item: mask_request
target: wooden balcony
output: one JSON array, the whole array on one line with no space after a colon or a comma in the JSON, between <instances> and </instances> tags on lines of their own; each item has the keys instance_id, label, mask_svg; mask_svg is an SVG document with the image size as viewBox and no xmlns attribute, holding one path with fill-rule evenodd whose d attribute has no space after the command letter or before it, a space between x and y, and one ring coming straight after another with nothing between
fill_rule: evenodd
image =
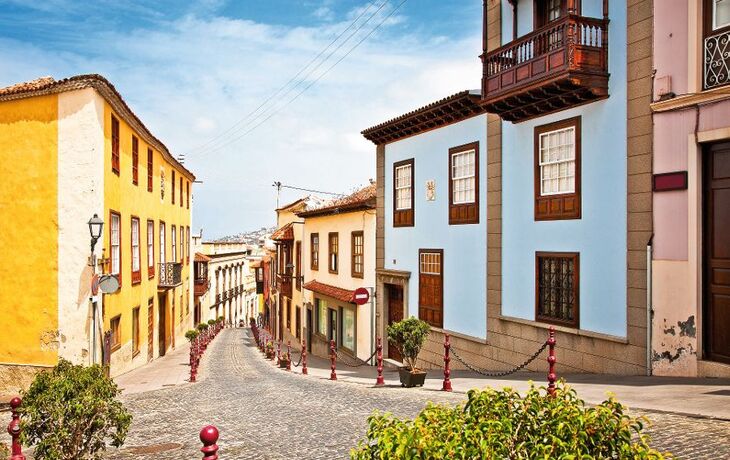
<instances>
[{"instance_id":1,"label":"wooden balcony","mask_svg":"<svg viewBox=\"0 0 730 460\"><path fill-rule=\"evenodd\" d=\"M195 279L194 284L194 296L199 297L204 295L209 290L210 284L210 280L207 278L198 278L200 279Z\"/></svg>"},{"instance_id":2,"label":"wooden balcony","mask_svg":"<svg viewBox=\"0 0 730 460\"><path fill-rule=\"evenodd\" d=\"M279 274L277 276L277 289L279 293L290 298L292 297L292 286L291 275Z\"/></svg>"},{"instance_id":3,"label":"wooden balcony","mask_svg":"<svg viewBox=\"0 0 730 460\"><path fill-rule=\"evenodd\" d=\"M158 263L158 289L169 289L182 285L182 264L177 262Z\"/></svg>"},{"instance_id":4,"label":"wooden balcony","mask_svg":"<svg viewBox=\"0 0 730 460\"><path fill-rule=\"evenodd\" d=\"M589 18L573 14L568 15L513 41L483 56L482 102L488 112L497 114L506 121L517 122L555 112L600 99L608 97L608 19Z\"/></svg>"}]
</instances>

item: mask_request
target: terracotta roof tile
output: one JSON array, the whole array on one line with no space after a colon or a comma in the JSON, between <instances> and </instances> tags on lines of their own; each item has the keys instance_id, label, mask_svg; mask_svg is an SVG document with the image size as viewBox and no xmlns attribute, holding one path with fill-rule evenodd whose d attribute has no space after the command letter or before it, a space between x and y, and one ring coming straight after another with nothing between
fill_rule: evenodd
<instances>
[{"instance_id":1,"label":"terracotta roof tile","mask_svg":"<svg viewBox=\"0 0 730 460\"><path fill-rule=\"evenodd\" d=\"M335 214L360 210L365 209L374 209L376 206L376 183L371 184L362 188L347 196L329 202L323 206L298 213L296 214L301 217L312 217L322 215Z\"/></svg>"},{"instance_id":2,"label":"terracotta roof tile","mask_svg":"<svg viewBox=\"0 0 730 460\"><path fill-rule=\"evenodd\" d=\"M195 252L194 262L208 262L212 259L211 258L204 254Z\"/></svg>"},{"instance_id":3,"label":"terracotta roof tile","mask_svg":"<svg viewBox=\"0 0 730 460\"><path fill-rule=\"evenodd\" d=\"M319 282L315 280L304 283L303 287L313 292L331 297L346 303L354 303L354 291L345 289Z\"/></svg>"},{"instance_id":4,"label":"terracotta roof tile","mask_svg":"<svg viewBox=\"0 0 730 460\"><path fill-rule=\"evenodd\" d=\"M276 241L293 240L294 238L293 227L293 223L288 223L275 231L272 235L271 239Z\"/></svg>"}]
</instances>

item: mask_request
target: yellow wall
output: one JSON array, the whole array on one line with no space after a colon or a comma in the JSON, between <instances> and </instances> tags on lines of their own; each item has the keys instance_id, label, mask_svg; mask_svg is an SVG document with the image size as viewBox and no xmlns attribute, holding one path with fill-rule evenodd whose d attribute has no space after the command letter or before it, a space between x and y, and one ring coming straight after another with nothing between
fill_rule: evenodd
<instances>
[{"instance_id":1,"label":"yellow wall","mask_svg":"<svg viewBox=\"0 0 730 460\"><path fill-rule=\"evenodd\" d=\"M104 118L105 153L104 180L105 222L110 222L110 209L121 214L121 268L122 286L118 293L104 296L104 330L110 330L110 320L121 313L121 349L112 354L112 372L117 373L128 368L143 364L147 359L148 314L147 307L149 297L154 298L154 356L158 356L158 273L150 280L147 274L147 219L154 220L154 249L155 269L160 261L159 252L159 223L164 220L166 229L166 243L165 250L167 263L172 261L171 240L172 225L176 227L177 261L180 261L180 226L189 227L191 223L191 211L187 206L185 195L185 184L190 180L183 175L183 196L180 197L179 185L180 169L175 173L175 205L171 203L173 166L153 147L153 192L147 191L147 154L148 144L136 133L139 143L139 183L135 186L132 181L132 130L122 117L115 114L120 123L120 175L111 172L111 122L112 108L106 103ZM189 302L191 260L183 265L181 286L166 291L166 326L167 348L170 348L172 335L176 345L182 345L184 332L192 327L194 307ZM139 217L140 223L140 247L141 283L133 285L131 274L131 216ZM131 361L133 308L140 306L140 354ZM104 225L104 256L108 258L110 254L110 225ZM164 169L164 200L161 196L161 168ZM173 298L175 311L172 316ZM182 197L183 206L178 205ZM106 272L111 267L107 263Z\"/></svg>"},{"instance_id":2,"label":"yellow wall","mask_svg":"<svg viewBox=\"0 0 730 460\"><path fill-rule=\"evenodd\" d=\"M57 242L57 171L58 107L56 94L0 103L0 200L0 252L2 259L0 266L0 316L3 320L3 332L0 336L0 363L51 365L56 364L58 323L57 294L58 251Z\"/></svg>"}]
</instances>

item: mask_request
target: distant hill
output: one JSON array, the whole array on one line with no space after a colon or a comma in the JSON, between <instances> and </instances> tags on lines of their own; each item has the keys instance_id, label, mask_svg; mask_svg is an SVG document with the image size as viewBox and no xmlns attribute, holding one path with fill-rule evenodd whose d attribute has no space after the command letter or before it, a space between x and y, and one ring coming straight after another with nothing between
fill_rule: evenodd
<instances>
[{"instance_id":1,"label":"distant hill","mask_svg":"<svg viewBox=\"0 0 730 460\"><path fill-rule=\"evenodd\" d=\"M276 230L276 227L269 227L271 228L262 227L262 228L255 230L222 237L213 241L216 242L227 242L229 243L236 242L248 244L254 246L262 246L267 238Z\"/></svg>"}]
</instances>

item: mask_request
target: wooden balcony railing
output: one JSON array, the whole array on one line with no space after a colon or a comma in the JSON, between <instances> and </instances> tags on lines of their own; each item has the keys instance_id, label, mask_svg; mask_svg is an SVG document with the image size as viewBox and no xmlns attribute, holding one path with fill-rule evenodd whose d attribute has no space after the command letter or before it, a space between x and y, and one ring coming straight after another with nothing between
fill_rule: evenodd
<instances>
[{"instance_id":1,"label":"wooden balcony railing","mask_svg":"<svg viewBox=\"0 0 730 460\"><path fill-rule=\"evenodd\" d=\"M508 121L518 121L564 109L594 99L608 96L608 19L597 19L570 14L484 55L483 56L483 101L488 111L498 114Z\"/></svg>"},{"instance_id":2,"label":"wooden balcony railing","mask_svg":"<svg viewBox=\"0 0 730 460\"><path fill-rule=\"evenodd\" d=\"M277 274L277 288L280 294L290 297L292 296L292 283L290 275L282 274Z\"/></svg>"},{"instance_id":3,"label":"wooden balcony railing","mask_svg":"<svg viewBox=\"0 0 730 460\"><path fill-rule=\"evenodd\" d=\"M159 275L158 280L158 288L169 289L178 286L182 284L182 264L177 262L158 263L158 271Z\"/></svg>"},{"instance_id":4,"label":"wooden balcony railing","mask_svg":"<svg viewBox=\"0 0 730 460\"><path fill-rule=\"evenodd\" d=\"M194 280L194 296L201 296L205 294L209 290L210 286L210 280L207 278L199 278Z\"/></svg>"},{"instance_id":5,"label":"wooden balcony railing","mask_svg":"<svg viewBox=\"0 0 730 460\"><path fill-rule=\"evenodd\" d=\"M704 39L704 64L703 81L704 89L710 89L730 84L730 30Z\"/></svg>"}]
</instances>

